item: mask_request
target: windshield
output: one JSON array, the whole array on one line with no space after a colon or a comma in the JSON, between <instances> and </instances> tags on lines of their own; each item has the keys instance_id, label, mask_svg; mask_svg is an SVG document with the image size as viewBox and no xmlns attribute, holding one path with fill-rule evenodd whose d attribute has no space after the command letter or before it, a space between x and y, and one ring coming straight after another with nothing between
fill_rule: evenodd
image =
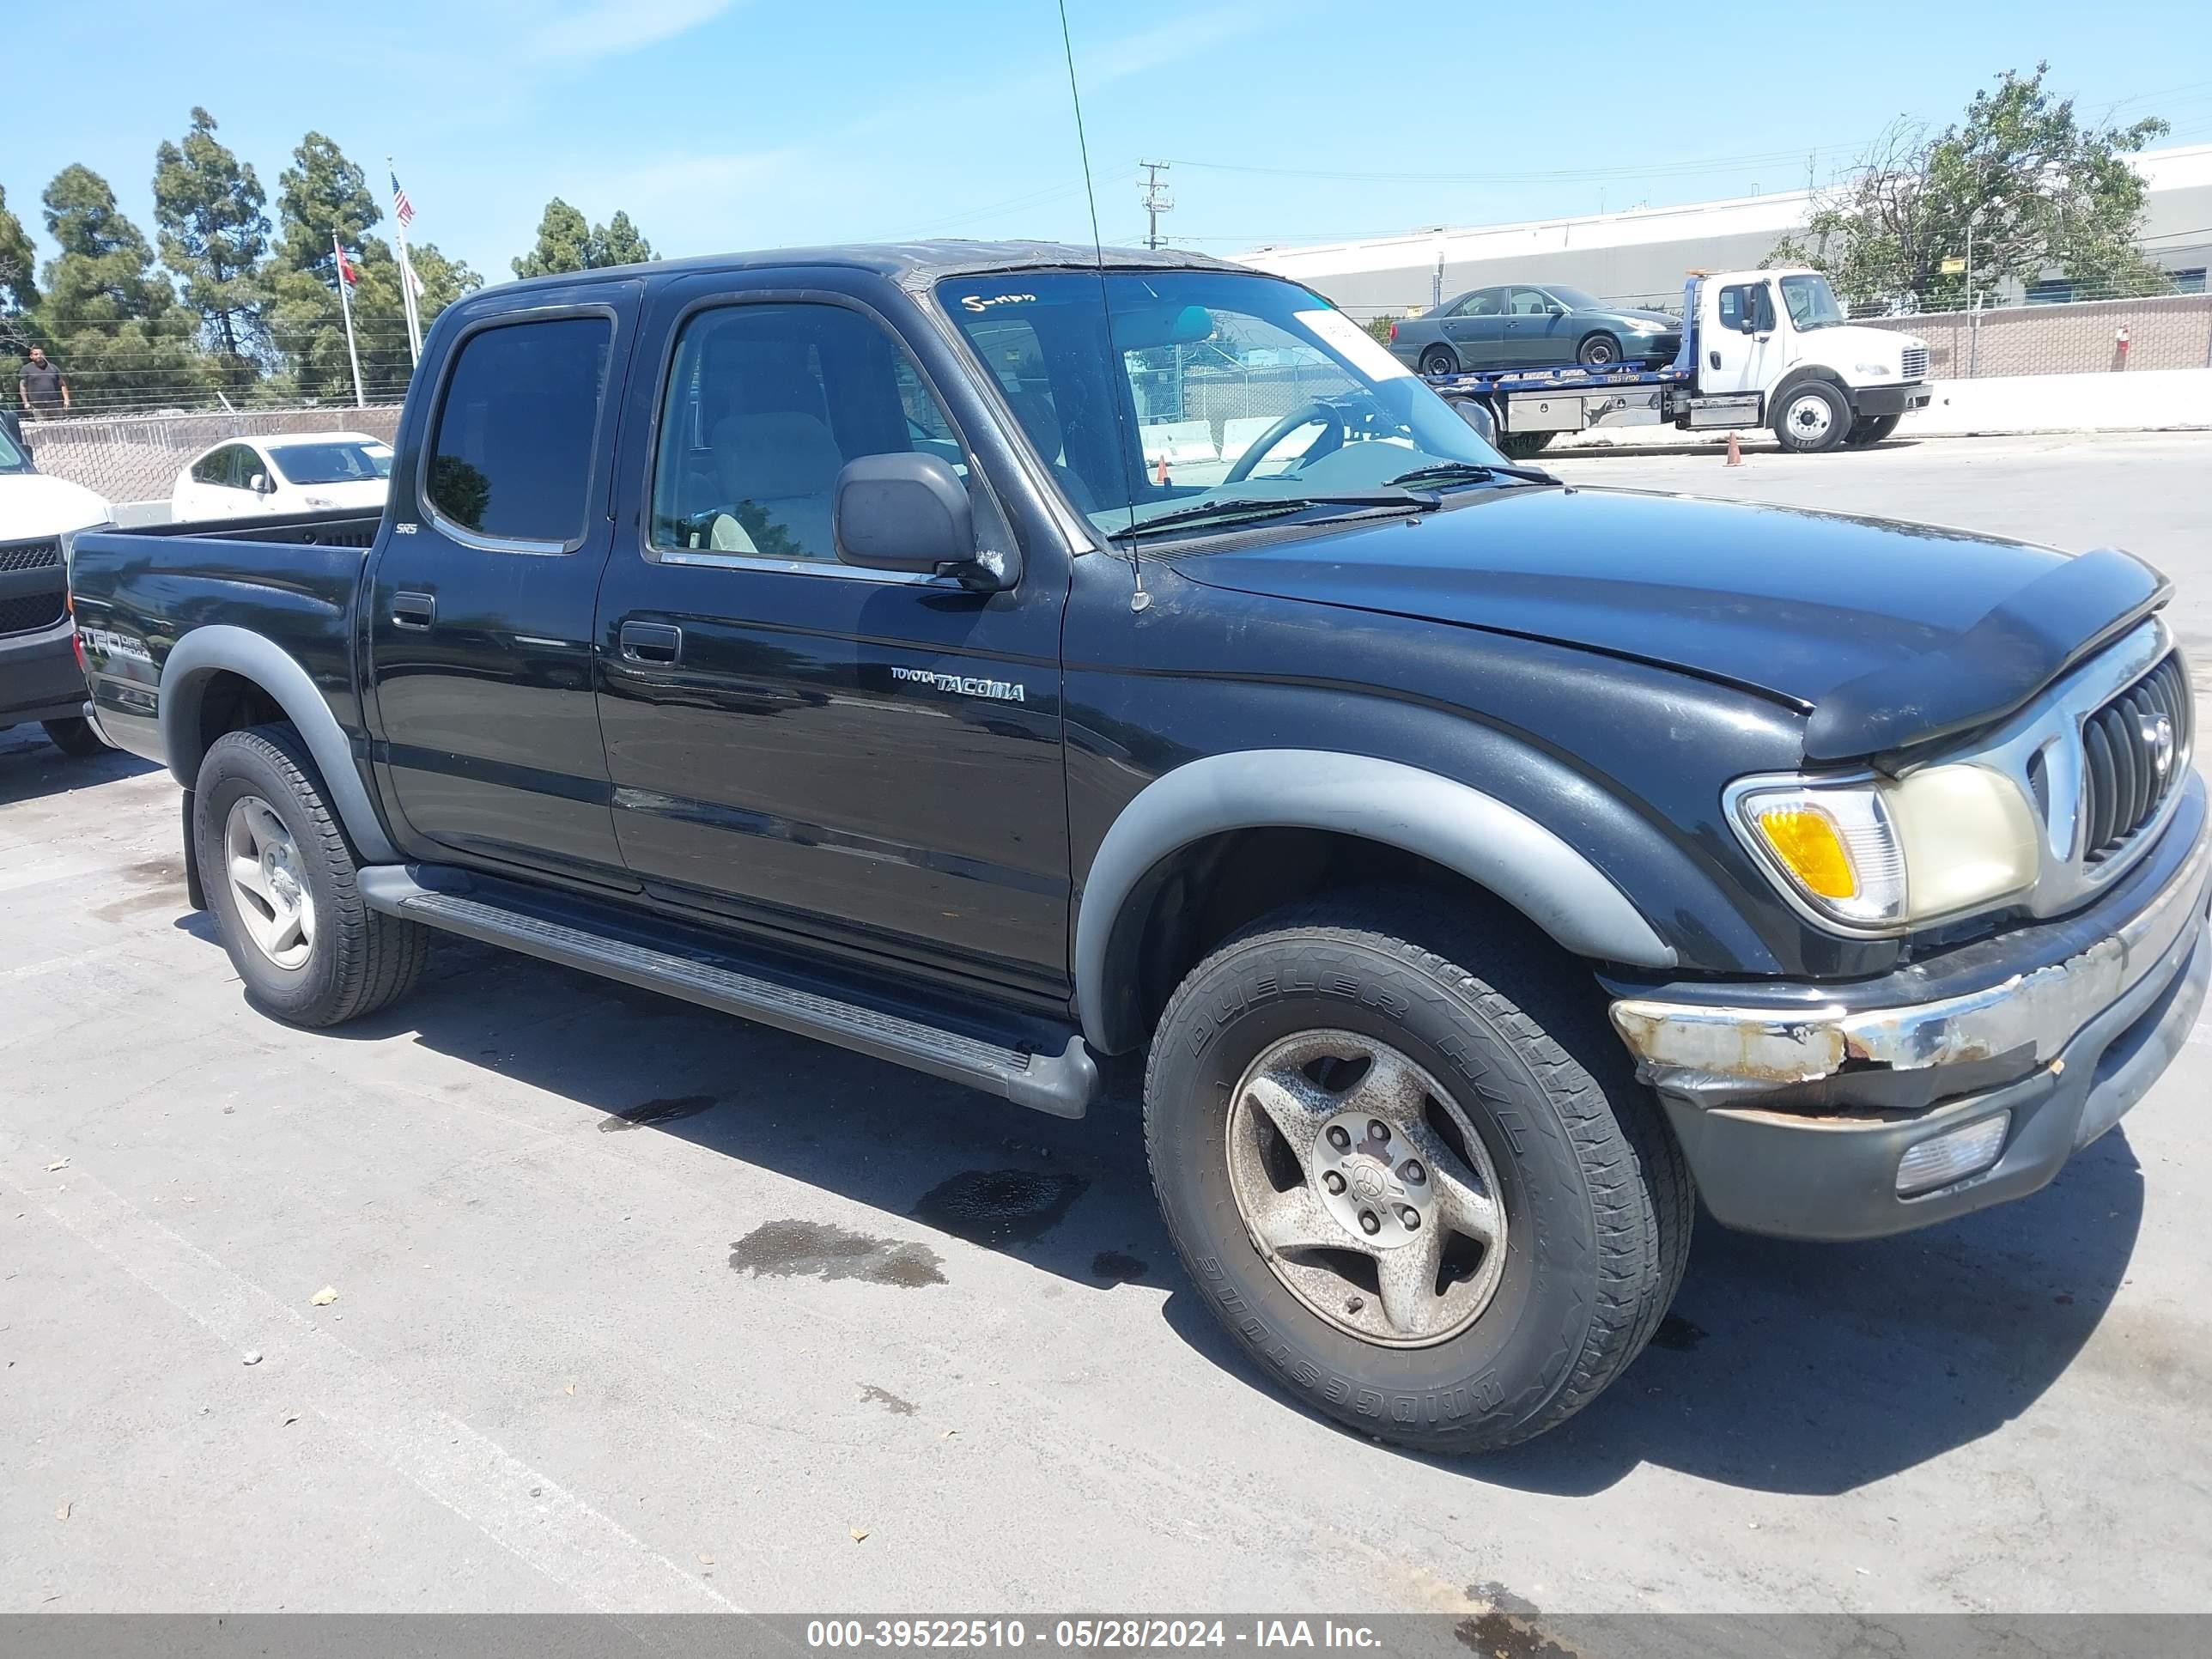
<instances>
[{"instance_id":1,"label":"windshield","mask_svg":"<svg viewBox=\"0 0 2212 1659\"><path fill-rule=\"evenodd\" d=\"M1841 325L1845 319L1826 277L1816 274L1784 276L1779 279L1784 303L1796 329L1802 332Z\"/></svg>"},{"instance_id":2,"label":"windshield","mask_svg":"<svg viewBox=\"0 0 2212 1659\"><path fill-rule=\"evenodd\" d=\"M1103 280L1113 322L1109 349L1095 273L1041 273L950 279L938 285L939 300L999 383L1025 432L1069 497L1106 534L1121 534L1213 502L1273 502L1382 490L1406 474L1439 465L1503 466L1502 458L1423 382L1357 325L1306 289L1278 279L1224 271L1112 273ZM1176 533L1208 533L1202 514ZM1346 513L1374 507L1371 501L1329 504ZM1461 489L1491 481L1480 475L1446 483Z\"/></svg>"},{"instance_id":3,"label":"windshield","mask_svg":"<svg viewBox=\"0 0 2212 1659\"><path fill-rule=\"evenodd\" d=\"M1607 309L1603 302L1595 296L1577 288L1550 283L1545 290L1572 310L1582 311Z\"/></svg>"},{"instance_id":4,"label":"windshield","mask_svg":"<svg viewBox=\"0 0 2212 1659\"><path fill-rule=\"evenodd\" d=\"M392 469L392 450L380 442L356 441L329 441L270 447L270 459L285 480L298 485L331 484L389 479Z\"/></svg>"}]
</instances>

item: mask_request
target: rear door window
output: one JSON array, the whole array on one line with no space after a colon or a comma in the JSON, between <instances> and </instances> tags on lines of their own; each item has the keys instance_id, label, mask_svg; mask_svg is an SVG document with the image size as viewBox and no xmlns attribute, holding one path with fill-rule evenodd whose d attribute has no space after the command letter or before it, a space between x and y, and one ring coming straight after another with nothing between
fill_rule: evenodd
<instances>
[{"instance_id":1,"label":"rear door window","mask_svg":"<svg viewBox=\"0 0 2212 1659\"><path fill-rule=\"evenodd\" d=\"M585 532L596 438L613 334L612 319L586 314L494 325L465 337L447 380L433 430L425 494L430 509L449 525L489 540L526 544L526 550L562 550L578 544Z\"/></svg>"}]
</instances>

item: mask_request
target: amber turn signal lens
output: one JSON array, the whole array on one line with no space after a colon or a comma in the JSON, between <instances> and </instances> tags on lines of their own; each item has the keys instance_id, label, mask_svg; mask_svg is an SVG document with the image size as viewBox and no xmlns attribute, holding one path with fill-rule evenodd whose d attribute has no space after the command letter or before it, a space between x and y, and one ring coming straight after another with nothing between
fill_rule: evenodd
<instances>
[{"instance_id":1,"label":"amber turn signal lens","mask_svg":"<svg viewBox=\"0 0 2212 1659\"><path fill-rule=\"evenodd\" d=\"M1853 866L1834 823L1825 812L1804 806L1779 806L1759 812L1758 821L1762 833L1773 851L1808 892L1830 899L1849 899L1857 895L1857 882Z\"/></svg>"}]
</instances>

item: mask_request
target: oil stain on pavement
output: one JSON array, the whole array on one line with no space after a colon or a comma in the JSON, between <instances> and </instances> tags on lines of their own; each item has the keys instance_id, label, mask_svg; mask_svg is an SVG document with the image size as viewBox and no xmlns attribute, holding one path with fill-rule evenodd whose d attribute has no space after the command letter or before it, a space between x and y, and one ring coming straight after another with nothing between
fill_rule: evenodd
<instances>
[{"instance_id":1,"label":"oil stain on pavement","mask_svg":"<svg viewBox=\"0 0 2212 1659\"><path fill-rule=\"evenodd\" d=\"M923 1244L872 1237L826 1223L790 1219L768 1222L732 1244L730 1268L757 1277L818 1277L825 1281L854 1279L904 1289L945 1283L938 1254Z\"/></svg>"},{"instance_id":2,"label":"oil stain on pavement","mask_svg":"<svg viewBox=\"0 0 2212 1659\"><path fill-rule=\"evenodd\" d=\"M913 1218L955 1237L993 1249L1030 1243L1060 1221L1089 1183L1073 1174L1010 1170L966 1171L951 1177L924 1195L912 1212Z\"/></svg>"},{"instance_id":3,"label":"oil stain on pavement","mask_svg":"<svg viewBox=\"0 0 2212 1659\"><path fill-rule=\"evenodd\" d=\"M602 1133L611 1133L681 1120L708 1110L719 1103L719 1096L693 1095L659 1098L603 1118L598 1127Z\"/></svg>"}]
</instances>

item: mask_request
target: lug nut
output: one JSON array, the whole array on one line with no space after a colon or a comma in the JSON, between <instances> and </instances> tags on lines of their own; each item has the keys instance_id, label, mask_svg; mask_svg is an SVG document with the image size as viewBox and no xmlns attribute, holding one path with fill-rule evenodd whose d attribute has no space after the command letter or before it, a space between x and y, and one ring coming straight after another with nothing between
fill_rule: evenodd
<instances>
[{"instance_id":1,"label":"lug nut","mask_svg":"<svg viewBox=\"0 0 2212 1659\"><path fill-rule=\"evenodd\" d=\"M1369 1139L1378 1141L1387 1141L1389 1138L1389 1130L1388 1126L1380 1120L1371 1119L1367 1126Z\"/></svg>"},{"instance_id":2,"label":"lug nut","mask_svg":"<svg viewBox=\"0 0 2212 1659\"><path fill-rule=\"evenodd\" d=\"M1417 1160L1408 1159L1401 1168L1399 1173L1403 1180L1411 1184L1422 1184L1425 1180L1425 1171Z\"/></svg>"},{"instance_id":3,"label":"lug nut","mask_svg":"<svg viewBox=\"0 0 2212 1659\"><path fill-rule=\"evenodd\" d=\"M1346 1188L1345 1179L1340 1173L1334 1170L1325 1171L1323 1177L1325 1186L1332 1194L1341 1194Z\"/></svg>"},{"instance_id":4,"label":"lug nut","mask_svg":"<svg viewBox=\"0 0 2212 1659\"><path fill-rule=\"evenodd\" d=\"M1345 1310L1347 1314L1358 1314L1364 1306L1364 1297L1354 1295L1348 1297L1345 1304Z\"/></svg>"},{"instance_id":5,"label":"lug nut","mask_svg":"<svg viewBox=\"0 0 2212 1659\"><path fill-rule=\"evenodd\" d=\"M1403 1224L1410 1231L1418 1230L1420 1224L1419 1213L1411 1206L1401 1207L1400 1213Z\"/></svg>"},{"instance_id":6,"label":"lug nut","mask_svg":"<svg viewBox=\"0 0 2212 1659\"><path fill-rule=\"evenodd\" d=\"M1381 1224L1379 1219L1371 1211L1363 1210L1359 1215L1359 1224L1364 1232L1370 1236L1379 1233Z\"/></svg>"},{"instance_id":7,"label":"lug nut","mask_svg":"<svg viewBox=\"0 0 2212 1659\"><path fill-rule=\"evenodd\" d=\"M1340 1152L1349 1149L1351 1142L1348 1132L1340 1125L1332 1125L1327 1132L1327 1138L1333 1147Z\"/></svg>"}]
</instances>

